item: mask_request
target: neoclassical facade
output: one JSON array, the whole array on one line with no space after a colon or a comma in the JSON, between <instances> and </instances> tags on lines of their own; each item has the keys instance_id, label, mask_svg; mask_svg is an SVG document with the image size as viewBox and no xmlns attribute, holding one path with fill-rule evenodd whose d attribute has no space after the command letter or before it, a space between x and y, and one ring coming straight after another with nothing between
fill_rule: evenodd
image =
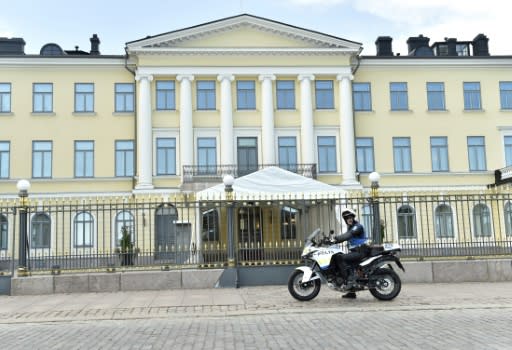
<instances>
[{"instance_id":1,"label":"neoclassical facade","mask_svg":"<svg viewBox=\"0 0 512 350\"><path fill-rule=\"evenodd\" d=\"M16 182L20 179L31 180L31 194L85 196L193 192L221 182L224 174L244 175L270 165L275 165L350 191L361 191L370 187L368 175L375 170L381 174L380 189L397 192L418 191L481 191L495 183L495 171L512 165L512 56L490 56L486 36L480 35L471 41L448 40L430 45L428 38L422 36L409 38L409 56L393 55L391 37L378 37L376 56L364 56L361 43L250 15L243 14L126 43L126 55L113 56L101 55L98 36L91 37L91 51L63 50L56 44L45 44L39 54L25 54L23 38L0 39L0 191L4 197L16 196Z\"/></svg>"}]
</instances>

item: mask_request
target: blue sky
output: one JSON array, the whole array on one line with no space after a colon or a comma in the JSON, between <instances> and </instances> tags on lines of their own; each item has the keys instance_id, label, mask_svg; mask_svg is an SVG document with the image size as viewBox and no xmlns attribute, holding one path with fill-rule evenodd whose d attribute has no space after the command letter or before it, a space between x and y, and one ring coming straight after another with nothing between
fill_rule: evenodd
<instances>
[{"instance_id":1,"label":"blue sky","mask_svg":"<svg viewBox=\"0 0 512 350\"><path fill-rule=\"evenodd\" d=\"M450 37L460 40L471 40L481 32L489 37L489 50L492 55L512 55L512 44L509 20L512 1L506 0L285 0L133 0L0 0L0 37L23 37L26 43L25 50L26 54L38 54L41 47L48 42L56 43L66 50L72 50L76 45L89 52L90 44L89 39L94 32L99 35L101 41L100 50L102 54L124 54L124 47L126 42L243 13L247 13L363 43L363 55L375 55L375 40L378 36L387 35L393 37L393 52L406 55L406 39L421 34L430 38L430 43Z\"/></svg>"}]
</instances>

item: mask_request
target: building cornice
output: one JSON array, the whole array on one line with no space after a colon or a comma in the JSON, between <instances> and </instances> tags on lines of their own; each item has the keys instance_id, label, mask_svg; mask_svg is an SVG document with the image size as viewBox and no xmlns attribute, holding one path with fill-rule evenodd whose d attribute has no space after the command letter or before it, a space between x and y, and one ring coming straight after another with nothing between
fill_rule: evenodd
<instances>
[{"instance_id":1,"label":"building cornice","mask_svg":"<svg viewBox=\"0 0 512 350\"><path fill-rule=\"evenodd\" d=\"M229 48L148 48L144 47L130 50L130 54L145 55L168 55L185 56L205 56L228 55L261 56L265 55L278 56L286 55L305 56L350 56L358 53L352 50L344 48Z\"/></svg>"},{"instance_id":2,"label":"building cornice","mask_svg":"<svg viewBox=\"0 0 512 350\"><path fill-rule=\"evenodd\" d=\"M512 57L510 56L491 57L481 58L470 57L464 58L446 58L434 57L428 58L406 57L381 58L369 57L363 57L360 58L360 68L391 68L395 67L400 68L408 68L406 67L417 68L426 67L430 68L434 67L445 68L458 68L462 69L475 68L508 68L512 67Z\"/></svg>"},{"instance_id":3,"label":"building cornice","mask_svg":"<svg viewBox=\"0 0 512 350\"><path fill-rule=\"evenodd\" d=\"M50 66L73 67L116 67L123 66L127 63L124 56L111 57L98 59L99 58L76 58L52 57L30 56L8 57L0 57L0 67L14 68L19 67L46 67ZM127 64L132 65L135 63L129 60Z\"/></svg>"},{"instance_id":4,"label":"building cornice","mask_svg":"<svg viewBox=\"0 0 512 350\"><path fill-rule=\"evenodd\" d=\"M211 66L185 66L181 67L175 66L137 66L137 74L150 74L155 76L162 75L191 75L195 76L206 75L210 75L215 76L225 74L232 74L236 76L285 75L301 75L309 74L317 76L328 75L351 74L351 67L347 66L295 66L291 67L281 66L251 66L241 67L231 66L227 67Z\"/></svg>"}]
</instances>

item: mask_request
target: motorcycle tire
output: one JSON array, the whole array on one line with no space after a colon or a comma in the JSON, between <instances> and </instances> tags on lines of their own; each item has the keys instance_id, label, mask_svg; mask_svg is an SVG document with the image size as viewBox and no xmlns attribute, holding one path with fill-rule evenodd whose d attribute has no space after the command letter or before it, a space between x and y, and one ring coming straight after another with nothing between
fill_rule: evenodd
<instances>
[{"instance_id":1,"label":"motorcycle tire","mask_svg":"<svg viewBox=\"0 0 512 350\"><path fill-rule=\"evenodd\" d=\"M400 293L401 289L401 282L400 278L396 272L389 268L380 268L375 271L369 278L370 282L370 293L376 298L383 301L389 301L393 299Z\"/></svg>"},{"instance_id":2,"label":"motorcycle tire","mask_svg":"<svg viewBox=\"0 0 512 350\"><path fill-rule=\"evenodd\" d=\"M290 276L288 282L288 289L290 294L296 299L300 301L308 301L314 299L319 293L321 287L321 283L319 279L313 280L308 282L302 283L303 275L304 275L303 271L295 270Z\"/></svg>"}]
</instances>

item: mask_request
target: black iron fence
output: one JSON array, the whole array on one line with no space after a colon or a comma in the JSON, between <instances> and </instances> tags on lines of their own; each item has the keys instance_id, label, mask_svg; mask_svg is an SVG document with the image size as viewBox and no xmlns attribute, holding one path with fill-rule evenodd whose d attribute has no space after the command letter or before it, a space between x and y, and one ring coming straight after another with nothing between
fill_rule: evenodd
<instances>
[{"instance_id":1,"label":"black iron fence","mask_svg":"<svg viewBox=\"0 0 512 350\"><path fill-rule=\"evenodd\" d=\"M278 200L266 200L253 195L242 200L196 201L193 195L180 194L163 196L143 197L61 198L57 199L31 198L26 202L14 200L0 202L0 271L10 273L22 265L33 272L50 273L65 270L75 271L146 268L226 267L230 259L239 265L299 264L305 236L318 227L326 234L344 232L345 228L340 219L341 210L347 206L356 210L359 219L373 241L397 242L402 245L402 257L418 258L443 257L501 256L512 254L512 199L510 194L487 193L454 195L383 195L374 199L361 196L338 198L323 196L301 200L282 197ZM374 216L376 205L379 209L379 219ZM26 242L21 248L19 242Z\"/></svg>"}]
</instances>

